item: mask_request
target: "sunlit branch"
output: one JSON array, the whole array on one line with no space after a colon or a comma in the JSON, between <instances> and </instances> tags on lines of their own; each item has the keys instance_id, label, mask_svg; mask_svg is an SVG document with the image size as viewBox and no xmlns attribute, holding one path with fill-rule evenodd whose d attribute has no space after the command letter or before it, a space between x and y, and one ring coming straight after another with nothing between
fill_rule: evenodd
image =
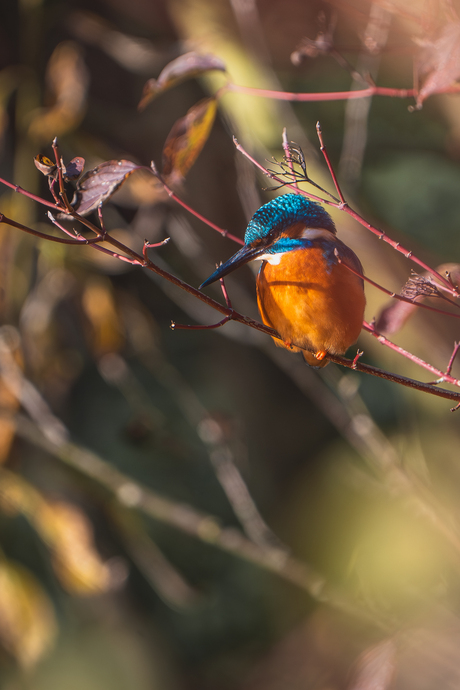
<instances>
[{"instance_id":1,"label":"sunlit branch","mask_svg":"<svg viewBox=\"0 0 460 690\"><path fill-rule=\"evenodd\" d=\"M226 230L221 228L206 218L191 207L188 204L178 197L168 185L157 169L153 161L152 160L150 168L143 168L154 174L155 177L159 180L168 196L181 206L187 211L207 225L215 230L224 237L228 238L241 245L245 244L243 240L233 235Z\"/></svg>"}]
</instances>

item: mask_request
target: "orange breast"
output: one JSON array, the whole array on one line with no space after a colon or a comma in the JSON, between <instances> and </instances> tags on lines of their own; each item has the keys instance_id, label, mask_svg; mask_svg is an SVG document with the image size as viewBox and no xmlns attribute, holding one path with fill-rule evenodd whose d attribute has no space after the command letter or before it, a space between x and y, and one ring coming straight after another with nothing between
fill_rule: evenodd
<instances>
[{"instance_id":1,"label":"orange breast","mask_svg":"<svg viewBox=\"0 0 460 690\"><path fill-rule=\"evenodd\" d=\"M286 252L277 266L266 262L262 264L257 280L257 295L259 308L263 322L277 330L284 342L275 339L276 344L285 347L292 343L294 351L299 351L298 345L318 353L343 354L357 339L361 329L364 313L365 299L362 281L342 264L327 262L324 255L324 247L315 246L307 248ZM304 352L305 361L314 366L325 366L327 359L322 363L312 354ZM359 267L359 261L349 249L345 248L354 261ZM333 239L344 248L343 243Z\"/></svg>"}]
</instances>

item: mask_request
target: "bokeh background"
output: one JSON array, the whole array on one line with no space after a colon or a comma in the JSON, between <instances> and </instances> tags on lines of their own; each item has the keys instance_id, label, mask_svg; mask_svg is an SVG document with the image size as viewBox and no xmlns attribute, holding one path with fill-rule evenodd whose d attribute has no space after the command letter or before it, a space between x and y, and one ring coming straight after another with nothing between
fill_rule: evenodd
<instances>
[{"instance_id":1,"label":"bokeh background","mask_svg":"<svg viewBox=\"0 0 460 690\"><path fill-rule=\"evenodd\" d=\"M405 688L458 688L460 624L459 449L458 412L450 413L449 402L330 365L319 374L256 332L233 323L217 330L170 330L170 324L212 324L220 318L207 307L146 271L86 247L68 247L36 239L3 224L0 229L0 678L6 690L147 690ZM145 82L189 50L219 56L236 84L277 90L323 92L363 88L355 71L386 87L412 88L414 63L427 67L422 51L435 42L453 80L459 63L459 25L454 1L268 0L3 0L0 9L0 176L48 199L47 181L32 163L36 154L52 155L51 142L57 135L64 160L84 156L87 170L110 158L161 165L164 141L175 122L226 82L216 71L177 84L137 111ZM216 121L200 155L176 192L201 214L240 237L252 213L274 194L248 161L234 151L233 134L258 161L282 157L282 130L305 150L310 177L332 190L314 128L318 119L344 191L356 209L435 267L459 257L460 97L434 94L415 110L413 100L396 98L295 104L231 92L220 98ZM139 251L144 241L172 241L151 254L156 263L197 287L236 247L170 200L151 176L135 173L104 208L105 223L114 236ZM399 292L413 266L343 214L334 214L341 238L357 252L369 277ZM392 339L444 371L458 335L457 321L425 312L414 315ZM2 185L0 212L43 232L53 232L44 208ZM363 335L363 361L426 381L430 375ZM228 278L227 287L235 308L257 319L253 275L247 267ZM366 286L368 322L387 304L384 294ZM317 37L330 38L328 51L318 49Z\"/></svg>"}]
</instances>

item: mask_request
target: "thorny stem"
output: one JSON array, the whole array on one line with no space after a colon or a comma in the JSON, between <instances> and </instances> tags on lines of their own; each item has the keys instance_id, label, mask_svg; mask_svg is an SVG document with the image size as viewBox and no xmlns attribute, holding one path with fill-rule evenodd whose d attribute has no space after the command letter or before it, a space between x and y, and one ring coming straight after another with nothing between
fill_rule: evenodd
<instances>
[{"instance_id":1,"label":"thorny stem","mask_svg":"<svg viewBox=\"0 0 460 690\"><path fill-rule=\"evenodd\" d=\"M443 315L460 319L460 314L457 314L436 308L421 302L415 302L414 300L397 293L393 292L369 278L362 273L358 272L342 260L337 249L335 249L334 252L338 262L347 268L352 273L379 290L383 292L395 300L400 301ZM460 305L447 298L440 292L437 296L438 297L445 300L457 308L460 308Z\"/></svg>"},{"instance_id":2,"label":"thorny stem","mask_svg":"<svg viewBox=\"0 0 460 690\"><path fill-rule=\"evenodd\" d=\"M460 347L460 342L455 342L454 344L454 348L447 367L446 372L448 374L450 374L453 364Z\"/></svg>"},{"instance_id":3,"label":"thorny stem","mask_svg":"<svg viewBox=\"0 0 460 690\"><path fill-rule=\"evenodd\" d=\"M349 206L347 202L336 203L328 199L323 198L301 189L300 193L314 200L345 212L379 238L387 243L400 253L421 267L439 281L449 293L455 296L460 296L459 294L448 280L421 260L414 256L412 251L406 249L392 239L383 231L373 226ZM280 176L273 172L268 170L254 159L238 142L235 136L233 139L236 149L240 152L263 173L267 177L277 182L282 183L284 187L291 188L296 192L300 191L292 184L286 183ZM340 188L336 187L337 193L341 195Z\"/></svg>"},{"instance_id":4,"label":"thorny stem","mask_svg":"<svg viewBox=\"0 0 460 690\"><path fill-rule=\"evenodd\" d=\"M279 334L274 330L250 318L235 311L230 306L224 306L158 266L149 259L141 255L106 233L103 240L128 256L122 256L112 251L111 255L122 260L141 266L155 273L224 315L224 321L234 320L280 340ZM432 384L428 384L382 370L375 367L352 360L337 355L327 354L329 360L345 367L392 381L411 388L430 393L438 397L460 402L460 393L438 388ZM366 329L383 342L413 361L418 363L439 376L445 376L443 373L395 345L379 334L368 324ZM96 240L101 241L100 229L70 207L69 209L62 208L58 209L79 221L96 235ZM449 376L445 380L460 387L460 381ZM237 148L250 158L241 146L236 143ZM21 194L24 190L9 184ZM36 201L49 205L37 196ZM316 198L324 203L324 200L309 194L310 198ZM266 173L265 169L254 161L254 163ZM276 179L275 175L268 173L269 177ZM63 188L63 179L61 174L60 183ZM293 342L302 350L307 349ZM77 240L71 243L84 244ZM26 197L31 195L25 191ZM96 249L104 249L96 245ZM34 230L31 234L38 234ZM329 204L338 207L341 205ZM157 175L153 168L152 172Z\"/></svg>"},{"instance_id":5,"label":"thorny stem","mask_svg":"<svg viewBox=\"0 0 460 690\"><path fill-rule=\"evenodd\" d=\"M347 205L343 195L336 176L332 165L326 148L323 141L322 131L321 126L319 120L316 125L316 129L318 138L320 143L320 149L326 162L327 166L340 200L343 205Z\"/></svg>"},{"instance_id":6,"label":"thorny stem","mask_svg":"<svg viewBox=\"0 0 460 690\"><path fill-rule=\"evenodd\" d=\"M443 381L460 387L460 380L450 376L447 372L443 372L415 355L409 352L400 346L387 339L384 335L375 330L374 326L363 321L363 329L375 337L380 343L385 345L396 352L402 355L411 361L429 371L442 379ZM434 384L425 384L429 386Z\"/></svg>"},{"instance_id":7,"label":"thorny stem","mask_svg":"<svg viewBox=\"0 0 460 690\"><path fill-rule=\"evenodd\" d=\"M245 244L243 240L233 235L226 230L221 228L210 221L192 208L176 195L167 184L166 182L157 169L153 161L152 160L150 168L143 168L154 174L155 177L159 180L168 196L190 213L203 222L218 232L223 236L236 242L241 245Z\"/></svg>"},{"instance_id":8,"label":"thorny stem","mask_svg":"<svg viewBox=\"0 0 460 690\"><path fill-rule=\"evenodd\" d=\"M232 304L225 285L224 278L220 278L219 282L221 287L222 292L226 303L227 307L232 308Z\"/></svg>"},{"instance_id":9,"label":"thorny stem","mask_svg":"<svg viewBox=\"0 0 460 690\"><path fill-rule=\"evenodd\" d=\"M293 184L296 189L299 194L299 187L294 170L293 162L290 153L286 127L282 131L282 143L285 156L285 159L290 170L293 178Z\"/></svg>"},{"instance_id":10,"label":"thorny stem","mask_svg":"<svg viewBox=\"0 0 460 690\"><path fill-rule=\"evenodd\" d=\"M205 330L216 329L224 325L231 320L232 316L227 316L219 322L215 324L207 325L190 325L178 324L172 320L171 324L171 330Z\"/></svg>"},{"instance_id":11,"label":"thorny stem","mask_svg":"<svg viewBox=\"0 0 460 690\"><path fill-rule=\"evenodd\" d=\"M278 91L238 85L233 83L229 83L218 91L215 97L219 97L228 92L243 93L249 95L286 101L297 102L321 102L367 98L377 96L389 97L405 99L410 98L415 98L417 95L417 90L413 88L407 89L380 87L372 85L365 89L334 92L306 93L290 92ZM439 94L444 93L458 93L460 89L459 85L454 85L435 91Z\"/></svg>"},{"instance_id":12,"label":"thorny stem","mask_svg":"<svg viewBox=\"0 0 460 690\"><path fill-rule=\"evenodd\" d=\"M350 91L308 93L288 92L257 88L228 83L221 93L225 91L231 92L242 93L254 96L294 102L321 102L343 100L349 100L359 98L367 98L375 96L383 96L400 98L404 99L408 98L415 97L416 93L414 89L402 89L372 86L365 89Z\"/></svg>"},{"instance_id":13,"label":"thorny stem","mask_svg":"<svg viewBox=\"0 0 460 690\"><path fill-rule=\"evenodd\" d=\"M66 212L70 212L72 208L68 200L64 185L63 175L62 170L62 161L60 155L58 146L57 137L55 137L52 143L53 150L58 173L59 188L60 192L59 195L65 208Z\"/></svg>"},{"instance_id":14,"label":"thorny stem","mask_svg":"<svg viewBox=\"0 0 460 690\"><path fill-rule=\"evenodd\" d=\"M0 213L0 224L3 223L21 230L38 238L47 240L63 244L74 245L94 245L102 240L101 236L99 235L94 238L88 239L80 235L79 235L73 239L67 239L59 237L51 236L23 225L7 217Z\"/></svg>"}]
</instances>

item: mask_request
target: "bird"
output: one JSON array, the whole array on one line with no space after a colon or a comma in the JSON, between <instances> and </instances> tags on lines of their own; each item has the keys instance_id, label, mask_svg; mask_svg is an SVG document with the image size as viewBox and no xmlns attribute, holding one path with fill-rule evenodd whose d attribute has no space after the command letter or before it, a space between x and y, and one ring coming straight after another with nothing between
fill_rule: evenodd
<instances>
[{"instance_id":1,"label":"bird","mask_svg":"<svg viewBox=\"0 0 460 690\"><path fill-rule=\"evenodd\" d=\"M365 297L362 265L355 253L337 237L335 224L328 212L319 204L300 194L289 193L278 196L258 209L247 226L243 247L217 269L198 289L204 288L252 260L262 260L256 281L257 301L263 323L276 330L281 338L274 338L275 344L295 352L302 351L305 362L316 369L328 364L327 354L342 355L357 341L364 317Z\"/></svg>"}]
</instances>

